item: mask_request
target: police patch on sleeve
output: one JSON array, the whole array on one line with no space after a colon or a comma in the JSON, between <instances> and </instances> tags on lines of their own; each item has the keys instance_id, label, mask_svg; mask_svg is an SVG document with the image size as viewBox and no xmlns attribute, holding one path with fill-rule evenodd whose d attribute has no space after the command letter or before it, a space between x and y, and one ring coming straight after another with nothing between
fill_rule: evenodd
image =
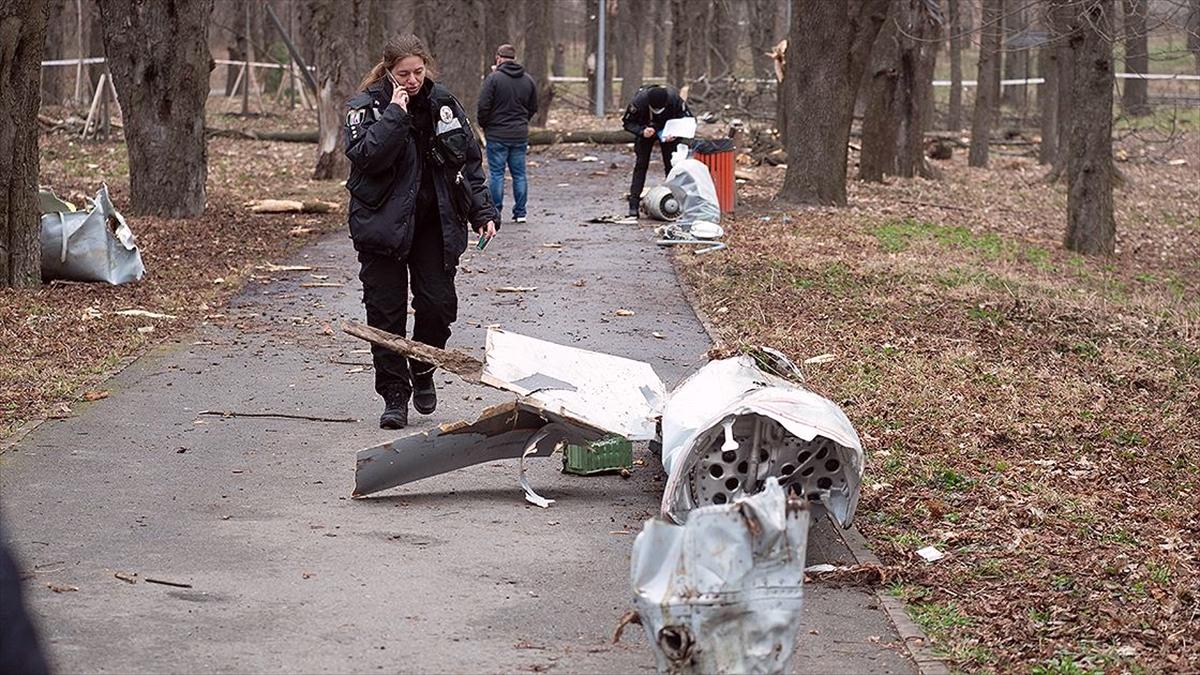
<instances>
[{"instance_id":1,"label":"police patch on sleeve","mask_svg":"<svg viewBox=\"0 0 1200 675\"><path fill-rule=\"evenodd\" d=\"M363 109L351 109L348 113L346 122L348 126L353 127L361 125L365 117L366 111Z\"/></svg>"},{"instance_id":2,"label":"police patch on sleeve","mask_svg":"<svg viewBox=\"0 0 1200 675\"><path fill-rule=\"evenodd\" d=\"M451 121L455 119L454 114L451 108L447 105L443 105L440 109L439 114L441 121L446 124L450 124Z\"/></svg>"}]
</instances>

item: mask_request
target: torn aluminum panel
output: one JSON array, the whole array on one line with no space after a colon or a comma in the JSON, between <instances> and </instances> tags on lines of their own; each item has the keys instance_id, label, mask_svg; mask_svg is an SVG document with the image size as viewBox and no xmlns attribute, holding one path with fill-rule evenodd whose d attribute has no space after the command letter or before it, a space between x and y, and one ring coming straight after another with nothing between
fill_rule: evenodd
<instances>
[{"instance_id":1,"label":"torn aluminum panel","mask_svg":"<svg viewBox=\"0 0 1200 675\"><path fill-rule=\"evenodd\" d=\"M487 408L475 422L443 425L428 432L416 434L358 451L353 496L358 497L469 466L492 461L529 456L548 457L560 441L583 442L599 437L597 432L547 420L515 401Z\"/></svg>"},{"instance_id":2,"label":"torn aluminum panel","mask_svg":"<svg viewBox=\"0 0 1200 675\"><path fill-rule=\"evenodd\" d=\"M109 197L107 185L102 185L86 211L55 211L42 215L40 223L41 271L43 280L60 279L89 282L105 282L116 285L140 280L144 274L144 265L132 231ZM55 208L55 200L43 200L46 207ZM57 200L63 206L71 205Z\"/></svg>"},{"instance_id":3,"label":"torn aluminum panel","mask_svg":"<svg viewBox=\"0 0 1200 675\"><path fill-rule=\"evenodd\" d=\"M632 550L631 576L635 605L652 647L659 673L785 673L793 651L802 603L805 558L810 515L803 500L790 500L775 477L767 477L762 492L730 504L697 508L690 513L685 525L676 525L658 517L647 521Z\"/></svg>"},{"instance_id":4,"label":"torn aluminum panel","mask_svg":"<svg viewBox=\"0 0 1200 675\"><path fill-rule=\"evenodd\" d=\"M662 503L662 515L681 523L688 512L699 506L730 503L745 495L757 493L770 477L777 477L785 489L823 506L846 528L851 524L858 500L864 461L861 440L838 405L792 382L760 370L749 355L709 363L678 387L669 397L662 416L663 465L669 475Z\"/></svg>"},{"instance_id":5,"label":"torn aluminum panel","mask_svg":"<svg viewBox=\"0 0 1200 675\"><path fill-rule=\"evenodd\" d=\"M561 345L492 328L488 330L485 365L481 381L486 384L518 394L524 405L539 408L574 425L603 430L634 441L655 439L658 413L665 396L665 386L648 363Z\"/></svg>"}]
</instances>

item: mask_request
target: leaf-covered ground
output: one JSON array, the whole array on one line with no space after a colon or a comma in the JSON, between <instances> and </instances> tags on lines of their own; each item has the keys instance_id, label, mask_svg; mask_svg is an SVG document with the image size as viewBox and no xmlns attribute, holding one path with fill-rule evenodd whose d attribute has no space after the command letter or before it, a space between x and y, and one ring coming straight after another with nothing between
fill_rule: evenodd
<instances>
[{"instance_id":1,"label":"leaf-covered ground","mask_svg":"<svg viewBox=\"0 0 1200 675\"><path fill-rule=\"evenodd\" d=\"M990 169L968 169L961 153L940 165L943 180L894 180L886 185L851 184L847 209L796 209L775 201L784 168L750 168L755 180L740 188L740 209L727 225L729 251L681 258L684 275L731 349L762 343L779 348L798 360L828 353L836 360L806 367L810 386L840 403L860 431L869 455L857 522L885 563L896 567L900 581L888 590L907 599L912 616L936 639L936 645L959 669L1074 673L1095 670L1196 671L1200 665L1200 247L1200 136L1151 147L1131 136L1120 148L1127 185L1117 193L1118 251L1113 258L1084 258L1063 250L1066 188L1043 183L1044 170L1030 158L995 154ZM914 552L932 544L948 555L929 565Z\"/></svg>"},{"instance_id":2,"label":"leaf-covered ground","mask_svg":"<svg viewBox=\"0 0 1200 675\"><path fill-rule=\"evenodd\" d=\"M0 356L0 443L28 421L48 415L67 415L73 402L124 362L207 321L221 320L221 305L247 281L272 274L266 267L324 233L344 227L344 212L320 215L250 213L244 206L249 199L300 198L344 202L344 190L337 181L310 181L313 145L244 141L216 138L209 142L208 208L201 218L173 220L125 215L138 240L147 275L141 282L114 287L103 284L54 282L33 290L0 290L0 340L5 346ZM41 182L80 207L106 180L118 211L128 204L129 185L126 152L121 142L84 142L62 131L41 136ZM244 128L289 125L288 118L248 120L213 115L209 125ZM129 308L176 316L171 320L113 314Z\"/></svg>"}]
</instances>

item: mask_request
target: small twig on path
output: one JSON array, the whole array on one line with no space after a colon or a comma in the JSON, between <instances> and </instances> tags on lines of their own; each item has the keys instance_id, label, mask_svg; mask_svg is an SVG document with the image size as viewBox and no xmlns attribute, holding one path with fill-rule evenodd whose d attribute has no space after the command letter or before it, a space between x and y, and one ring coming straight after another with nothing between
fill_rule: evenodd
<instances>
[{"instance_id":1,"label":"small twig on path","mask_svg":"<svg viewBox=\"0 0 1200 675\"><path fill-rule=\"evenodd\" d=\"M144 580L147 583L151 583L182 588L193 588L191 584L179 582L176 582L145 577Z\"/></svg>"},{"instance_id":2,"label":"small twig on path","mask_svg":"<svg viewBox=\"0 0 1200 675\"><path fill-rule=\"evenodd\" d=\"M206 410L198 413L200 415L216 416L232 418L237 417L294 419L310 421L337 423L357 423L359 420L355 418L333 418L292 414L282 413L274 413L266 412L262 413L229 411L216 411Z\"/></svg>"}]
</instances>

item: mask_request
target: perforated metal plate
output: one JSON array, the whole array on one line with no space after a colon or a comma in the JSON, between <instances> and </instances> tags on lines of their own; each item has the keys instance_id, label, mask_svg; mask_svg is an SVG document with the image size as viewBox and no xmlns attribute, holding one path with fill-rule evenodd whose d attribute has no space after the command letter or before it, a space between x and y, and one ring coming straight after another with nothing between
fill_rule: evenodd
<instances>
[{"instance_id":1,"label":"perforated metal plate","mask_svg":"<svg viewBox=\"0 0 1200 675\"><path fill-rule=\"evenodd\" d=\"M723 426L718 425L709 430L698 441L697 445L706 449L690 474L691 497L697 506L728 503L745 494L758 492L767 476L775 475L786 490L814 501L822 501L832 491L845 490L847 483L844 457L850 453L830 439L818 436L809 442L792 435L774 419L758 415L742 415L733 420L732 435L739 447L735 450L721 450L726 440Z\"/></svg>"}]
</instances>

